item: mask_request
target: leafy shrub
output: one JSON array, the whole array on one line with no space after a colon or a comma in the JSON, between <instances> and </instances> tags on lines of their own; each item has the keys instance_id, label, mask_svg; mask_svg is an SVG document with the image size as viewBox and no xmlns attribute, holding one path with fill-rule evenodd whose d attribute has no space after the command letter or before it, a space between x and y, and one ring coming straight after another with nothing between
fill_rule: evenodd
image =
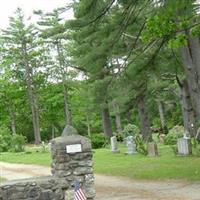
<instances>
[{"instance_id":1,"label":"leafy shrub","mask_svg":"<svg viewBox=\"0 0 200 200\"><path fill-rule=\"evenodd\" d=\"M180 138L184 137L183 136L184 131L184 127L182 126L175 126L171 129L170 129L168 134L167 135L164 139L164 144L167 145L175 145L177 143L177 139Z\"/></svg>"},{"instance_id":2,"label":"leafy shrub","mask_svg":"<svg viewBox=\"0 0 200 200\"><path fill-rule=\"evenodd\" d=\"M23 135L19 135L17 134L12 136L12 141L11 146L12 144L11 151L16 152L20 152L24 151L24 147L26 143L26 139Z\"/></svg>"},{"instance_id":3,"label":"leafy shrub","mask_svg":"<svg viewBox=\"0 0 200 200\"><path fill-rule=\"evenodd\" d=\"M106 139L104 135L99 133L98 134L96 133L91 135L92 148L96 149L104 147L106 143Z\"/></svg>"},{"instance_id":4,"label":"leafy shrub","mask_svg":"<svg viewBox=\"0 0 200 200\"><path fill-rule=\"evenodd\" d=\"M12 135L10 130L6 127L5 126L1 126L0 129L0 152L6 152L8 151L19 152L24 150L24 146L26 142L26 140L24 136L20 135Z\"/></svg>"},{"instance_id":5,"label":"leafy shrub","mask_svg":"<svg viewBox=\"0 0 200 200\"><path fill-rule=\"evenodd\" d=\"M142 139L140 134L136 134L135 136L135 140L136 148L137 152L143 154L143 155L147 155L148 154L146 146L143 140Z\"/></svg>"},{"instance_id":6,"label":"leafy shrub","mask_svg":"<svg viewBox=\"0 0 200 200\"><path fill-rule=\"evenodd\" d=\"M177 142L178 138L184 137L183 136L183 134L181 133L176 133L170 132L164 139L164 144L167 145L175 145Z\"/></svg>"},{"instance_id":7,"label":"leafy shrub","mask_svg":"<svg viewBox=\"0 0 200 200\"><path fill-rule=\"evenodd\" d=\"M139 129L136 125L132 124L127 124L124 128L124 130L122 132L125 138L126 137L131 136L136 136L134 135L139 134Z\"/></svg>"},{"instance_id":8,"label":"leafy shrub","mask_svg":"<svg viewBox=\"0 0 200 200\"><path fill-rule=\"evenodd\" d=\"M193 149L193 154L199 157L200 157L200 146L199 142L196 138L192 138L191 141Z\"/></svg>"},{"instance_id":9,"label":"leafy shrub","mask_svg":"<svg viewBox=\"0 0 200 200\"><path fill-rule=\"evenodd\" d=\"M4 152L8 151L11 147L12 141L12 137L11 132L7 127L3 126L1 126L0 129L0 152Z\"/></svg>"}]
</instances>

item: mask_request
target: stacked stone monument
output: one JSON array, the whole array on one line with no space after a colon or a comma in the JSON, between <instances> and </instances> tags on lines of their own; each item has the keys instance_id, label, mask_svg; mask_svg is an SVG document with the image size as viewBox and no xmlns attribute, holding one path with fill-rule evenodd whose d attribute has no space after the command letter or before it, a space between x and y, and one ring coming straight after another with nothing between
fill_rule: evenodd
<instances>
[{"instance_id":1,"label":"stacked stone monument","mask_svg":"<svg viewBox=\"0 0 200 200\"><path fill-rule=\"evenodd\" d=\"M79 181L83 189L88 200L93 200L95 196L94 183L94 179L92 167L92 152L90 140L86 138L77 134L77 132L74 128L70 126L66 126L62 134L62 136L53 140L51 145L52 157L52 172L53 176L46 176L32 179L34 178L6 182L0 186L0 200L74 200L74 185L76 181Z\"/></svg>"},{"instance_id":2,"label":"stacked stone monument","mask_svg":"<svg viewBox=\"0 0 200 200\"><path fill-rule=\"evenodd\" d=\"M57 177L64 178L68 181L72 191L69 190L66 195L70 197L70 193L73 193L73 187L76 180L80 182L85 192L88 199L93 199L95 195L94 184L94 179L92 165L92 151L91 144L90 140L82 136L78 135L77 131L71 126L66 126L63 132L61 137L54 139L51 144L52 158L52 174ZM69 197L68 199L72 200Z\"/></svg>"}]
</instances>

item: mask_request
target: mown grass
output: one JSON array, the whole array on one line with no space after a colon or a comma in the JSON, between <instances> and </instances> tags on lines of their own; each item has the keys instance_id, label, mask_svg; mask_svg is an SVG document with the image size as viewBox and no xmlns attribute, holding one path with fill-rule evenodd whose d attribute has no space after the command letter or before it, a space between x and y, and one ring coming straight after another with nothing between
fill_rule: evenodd
<instances>
[{"instance_id":1,"label":"mown grass","mask_svg":"<svg viewBox=\"0 0 200 200\"><path fill-rule=\"evenodd\" d=\"M143 179L165 180L168 179L182 179L192 181L200 180L200 157L188 156L190 157L179 157L174 155L171 148L169 146L159 145L159 157L152 157L144 156L140 154L130 155L125 155L125 147L120 146L121 154L114 154L108 149L102 149L94 150L94 165L95 173L99 173L108 175L119 176L124 176L132 178ZM51 159L49 152L44 152L32 150L27 153L3 153L0 157L0 161L15 163L38 164L41 165L50 166Z\"/></svg>"},{"instance_id":2,"label":"mown grass","mask_svg":"<svg viewBox=\"0 0 200 200\"><path fill-rule=\"evenodd\" d=\"M4 182L5 180L6 182L6 179L1 177L0 178L0 183Z\"/></svg>"},{"instance_id":3,"label":"mown grass","mask_svg":"<svg viewBox=\"0 0 200 200\"><path fill-rule=\"evenodd\" d=\"M50 166L51 162L51 157L49 151L44 151L40 148L31 148L27 147L25 152L15 153L11 152L1 153L0 156L0 161L2 161L12 163L19 163L30 164L34 164L41 165Z\"/></svg>"},{"instance_id":4,"label":"mown grass","mask_svg":"<svg viewBox=\"0 0 200 200\"><path fill-rule=\"evenodd\" d=\"M122 154L112 154L109 150L103 149L96 151L94 155L95 167L95 172L110 175L124 176L132 178L143 179L161 179L159 180L168 179L175 179L196 180L200 180L200 157L179 157L174 155L172 150L169 146L165 146L161 145L163 146L159 146L159 157L149 157L138 154L130 156L131 155L124 155L125 150L126 149L122 148Z\"/></svg>"}]
</instances>

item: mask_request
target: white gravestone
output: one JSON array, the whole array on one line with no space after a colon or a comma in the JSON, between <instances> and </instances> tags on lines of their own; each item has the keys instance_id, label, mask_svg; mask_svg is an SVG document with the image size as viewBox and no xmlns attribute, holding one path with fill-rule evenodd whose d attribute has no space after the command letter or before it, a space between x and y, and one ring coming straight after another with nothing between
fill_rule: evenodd
<instances>
[{"instance_id":1,"label":"white gravestone","mask_svg":"<svg viewBox=\"0 0 200 200\"><path fill-rule=\"evenodd\" d=\"M179 138L177 142L178 151L178 155L182 155L185 156L190 155L192 154L192 150L191 141L189 138Z\"/></svg>"},{"instance_id":2,"label":"white gravestone","mask_svg":"<svg viewBox=\"0 0 200 200\"><path fill-rule=\"evenodd\" d=\"M133 136L129 136L126 138L126 142L127 150L126 154L135 154L136 152L136 145L134 139L134 137Z\"/></svg>"},{"instance_id":3,"label":"white gravestone","mask_svg":"<svg viewBox=\"0 0 200 200\"><path fill-rule=\"evenodd\" d=\"M111 151L114 153L119 153L120 152L118 148L117 140L116 136L112 136L114 137L111 137Z\"/></svg>"}]
</instances>

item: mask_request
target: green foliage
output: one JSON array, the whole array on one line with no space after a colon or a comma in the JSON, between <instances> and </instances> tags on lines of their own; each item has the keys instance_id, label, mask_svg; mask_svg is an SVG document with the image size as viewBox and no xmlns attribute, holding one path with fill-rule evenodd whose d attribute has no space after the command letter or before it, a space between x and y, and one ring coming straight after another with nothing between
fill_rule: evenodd
<instances>
[{"instance_id":1,"label":"green foliage","mask_svg":"<svg viewBox=\"0 0 200 200\"><path fill-rule=\"evenodd\" d=\"M0 152L5 152L10 150L12 146L12 137L11 132L7 127L3 126L1 126L0 129Z\"/></svg>"},{"instance_id":2,"label":"green foliage","mask_svg":"<svg viewBox=\"0 0 200 200\"><path fill-rule=\"evenodd\" d=\"M24 151L24 146L26 143L26 138L24 136L16 134L17 135L11 135L11 131L6 127L5 126L1 126L0 129L0 152L8 152L6 151L20 152Z\"/></svg>"},{"instance_id":3,"label":"green foliage","mask_svg":"<svg viewBox=\"0 0 200 200\"><path fill-rule=\"evenodd\" d=\"M14 152L20 152L24 151L24 149L26 142L26 138L22 135L15 134L17 135L13 135L12 138L11 148L10 150Z\"/></svg>"},{"instance_id":4,"label":"green foliage","mask_svg":"<svg viewBox=\"0 0 200 200\"><path fill-rule=\"evenodd\" d=\"M134 135L139 134L139 129L136 125L132 124L127 124L124 128L124 130L122 132L124 137L131 136L136 136Z\"/></svg>"},{"instance_id":5,"label":"green foliage","mask_svg":"<svg viewBox=\"0 0 200 200\"><path fill-rule=\"evenodd\" d=\"M69 6L74 8L74 20L64 21L63 16L65 9L54 9L53 13L34 12L40 17L36 25L29 25L25 22L22 10L18 9L14 16L10 18L10 24L8 29L2 30L0 39L1 45L1 58L0 99L1 123L9 128L11 122L15 121L17 132L27 137L29 142L34 141L33 127L30 104L27 91L28 87L26 81L27 73L30 72L31 85L35 99L36 106L39 110L40 128L43 142L51 139L52 135L59 136L65 124L64 110L66 98L72 115L72 124L81 135L88 135L92 132L97 133L102 131L101 119L99 114L105 101L109 104L116 98L119 102L119 113L123 124L134 122L134 124L127 124L122 133L116 134L118 141L123 141L124 137L131 135L135 136L139 133L138 98L140 94L146 93L147 107L151 126L161 127L157 104L154 99L159 98L165 106L164 112L167 127L171 128L176 124L182 124L181 106L179 100L173 93L178 93L179 87L176 81L175 74L181 79L185 76L181 64L177 48L185 44L190 37L199 35L200 25L194 23L199 22L199 15L195 16L196 5L192 0L184 1L161 1L160 5L153 6L151 1L133 1L129 0L111 1L84 0L82 1L75 1ZM103 140L99 134L95 134L94 146L100 147ZM175 143L175 137L170 135L166 144ZM2 139L1 149L6 149L8 140ZM144 152L144 146L138 142L139 149ZM63 89L63 85L67 85L66 96ZM24 68L28 62L29 70ZM113 116L112 127L115 130ZM2 137L11 137L9 133ZM173 52L168 48L176 48Z\"/></svg>"},{"instance_id":6,"label":"green foliage","mask_svg":"<svg viewBox=\"0 0 200 200\"><path fill-rule=\"evenodd\" d=\"M148 154L146 145L145 144L143 140L142 139L141 135L140 134L136 134L135 136L135 140L136 148L137 152L143 154L143 155L147 155Z\"/></svg>"},{"instance_id":7,"label":"green foliage","mask_svg":"<svg viewBox=\"0 0 200 200\"><path fill-rule=\"evenodd\" d=\"M99 133L95 133L91 135L92 148L95 149L101 148L105 146L107 141L104 135Z\"/></svg>"},{"instance_id":8,"label":"green foliage","mask_svg":"<svg viewBox=\"0 0 200 200\"><path fill-rule=\"evenodd\" d=\"M185 34L181 33L179 34L177 34L174 39L171 39L168 44L169 46L169 48L178 48L183 45L186 45L187 43L187 38Z\"/></svg>"},{"instance_id":9,"label":"green foliage","mask_svg":"<svg viewBox=\"0 0 200 200\"><path fill-rule=\"evenodd\" d=\"M167 145L175 145L177 143L177 139L183 137L183 134L179 132L169 132L168 134L164 139L164 144Z\"/></svg>"},{"instance_id":10,"label":"green foliage","mask_svg":"<svg viewBox=\"0 0 200 200\"><path fill-rule=\"evenodd\" d=\"M169 36L175 31L177 27L176 28L176 23L174 22L166 15L160 14L162 15L156 15L152 17L147 20L146 28L146 32L143 33L143 40L148 42L149 38L160 38L167 35L168 36Z\"/></svg>"},{"instance_id":11,"label":"green foliage","mask_svg":"<svg viewBox=\"0 0 200 200\"><path fill-rule=\"evenodd\" d=\"M200 145L199 141L195 138L192 138L191 141L193 149L193 154L199 157L200 157Z\"/></svg>"}]
</instances>

